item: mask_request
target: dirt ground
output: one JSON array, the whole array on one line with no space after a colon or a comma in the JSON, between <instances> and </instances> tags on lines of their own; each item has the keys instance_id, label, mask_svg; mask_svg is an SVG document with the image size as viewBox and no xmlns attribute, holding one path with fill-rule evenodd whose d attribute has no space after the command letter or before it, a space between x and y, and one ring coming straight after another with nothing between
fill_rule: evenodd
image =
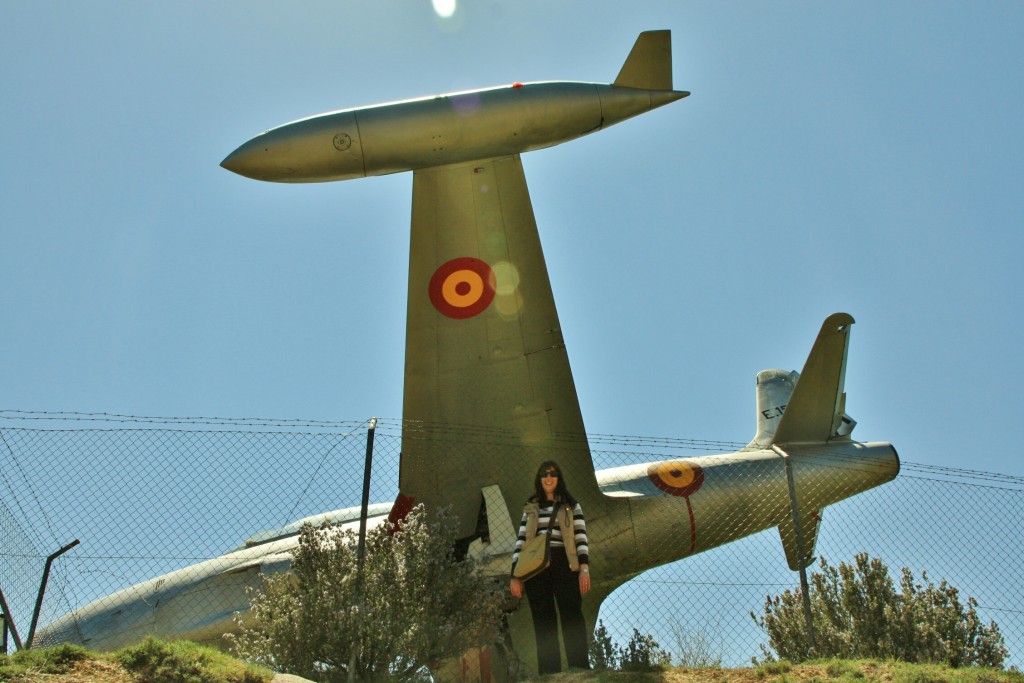
<instances>
[{"instance_id":1,"label":"dirt ground","mask_svg":"<svg viewBox=\"0 0 1024 683\"><path fill-rule=\"evenodd\" d=\"M579 673L552 675L539 679L532 679L531 683L593 683L598 680L604 683L770 683L779 677L775 675L766 675L756 669L685 670L681 669L648 673L606 672L601 674L589 673ZM803 680L815 678L825 681L829 678L824 667L802 666L789 671L787 675L789 680ZM887 679L862 679L868 681Z\"/></svg>"},{"instance_id":2,"label":"dirt ground","mask_svg":"<svg viewBox=\"0 0 1024 683\"><path fill-rule=\"evenodd\" d=\"M779 681L814 683L842 678L849 681L848 675L864 683L887 683L894 678L893 664L882 662L851 662L840 665L841 670L831 670L837 665L813 664L794 666L779 670L750 668L694 670L676 669L648 673L622 672L592 672L559 674L531 680L529 683L775 683ZM91 659L77 662L73 670L60 675L29 674L13 679L12 683L139 683L117 663ZM1024 679L1019 673L990 672L972 680L996 683L1016 683ZM302 683L305 679L280 675L274 678L274 683ZM913 680L950 681L948 676L927 676L916 676Z\"/></svg>"},{"instance_id":3,"label":"dirt ground","mask_svg":"<svg viewBox=\"0 0 1024 683\"><path fill-rule=\"evenodd\" d=\"M132 677L119 664L93 659L88 659L76 662L72 670L62 674L26 674L26 676L13 679L18 682L24 681L25 683L46 681L48 683L133 683Z\"/></svg>"},{"instance_id":4,"label":"dirt ground","mask_svg":"<svg viewBox=\"0 0 1024 683\"><path fill-rule=\"evenodd\" d=\"M138 679L129 674L122 666L117 663L90 658L76 663L71 671L61 674L29 674L13 679L11 683L138 683ZM283 675L276 675L271 683L303 683L305 679L293 676Z\"/></svg>"},{"instance_id":5,"label":"dirt ground","mask_svg":"<svg viewBox=\"0 0 1024 683\"><path fill-rule=\"evenodd\" d=\"M758 676L751 668L737 670L693 671L677 670L645 674L617 672L560 674L533 680L545 683L591 683L598 680L614 683L698 683L768 683L773 677ZM14 679L13 683L138 683L135 679L118 664L100 660L88 659L76 663L71 671L61 674L30 674ZM813 672L814 667L801 667L801 673L790 672L791 677L802 679L816 674L825 679L824 668L817 667L821 671ZM304 680L296 677L287 677L294 681ZM281 677L280 683L285 683L285 677Z\"/></svg>"}]
</instances>

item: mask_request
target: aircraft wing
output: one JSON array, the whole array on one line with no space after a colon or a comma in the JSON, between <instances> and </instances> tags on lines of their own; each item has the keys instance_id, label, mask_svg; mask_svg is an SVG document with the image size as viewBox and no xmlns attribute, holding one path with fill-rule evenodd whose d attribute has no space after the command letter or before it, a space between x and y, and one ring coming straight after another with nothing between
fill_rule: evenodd
<instances>
[{"instance_id":1,"label":"aircraft wing","mask_svg":"<svg viewBox=\"0 0 1024 683\"><path fill-rule=\"evenodd\" d=\"M531 492L533 474L541 461L555 458L568 474L572 492L583 502L600 499L577 398L520 157L515 155L414 171L400 493L396 513L414 502L434 507L453 505L462 525L462 537L475 535L484 486L499 485L516 526L522 505Z\"/></svg>"}]
</instances>

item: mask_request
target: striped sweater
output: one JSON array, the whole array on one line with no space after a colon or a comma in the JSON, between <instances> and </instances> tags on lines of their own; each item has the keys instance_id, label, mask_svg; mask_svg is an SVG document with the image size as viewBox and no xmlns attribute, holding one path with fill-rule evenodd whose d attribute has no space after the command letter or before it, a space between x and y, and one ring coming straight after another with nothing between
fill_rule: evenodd
<instances>
[{"instance_id":1,"label":"striped sweater","mask_svg":"<svg viewBox=\"0 0 1024 683\"><path fill-rule=\"evenodd\" d=\"M564 547L561 530L557 522L552 524L552 514L554 510L554 502L546 501L539 507L538 529L537 534L551 533L550 547ZM580 504L576 503L573 509L573 528L578 560L581 565L589 564L588 539L587 539L585 519ZM512 557L512 566L513 572L517 563L521 549L526 540L527 522L527 516L524 511L518 533L518 537Z\"/></svg>"}]
</instances>

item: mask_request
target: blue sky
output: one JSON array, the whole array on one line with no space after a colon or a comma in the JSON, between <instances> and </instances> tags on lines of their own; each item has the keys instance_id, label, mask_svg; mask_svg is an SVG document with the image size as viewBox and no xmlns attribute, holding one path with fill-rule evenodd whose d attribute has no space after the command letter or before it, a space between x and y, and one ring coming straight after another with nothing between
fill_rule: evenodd
<instances>
[{"instance_id":1,"label":"blue sky","mask_svg":"<svg viewBox=\"0 0 1024 683\"><path fill-rule=\"evenodd\" d=\"M839 310L856 317L847 376L848 412L859 421L856 439L893 441L906 461L1017 473L1020 465L1003 432L1020 422L1024 362L1020 358L1024 140L1019 116L1024 95L1024 5L1016 2L724 2L473 0L442 20L427 2L42 2L0 3L0 310L0 408L174 416L202 415L346 420L400 416L411 181L408 174L305 187L261 183L230 174L217 164L238 145L266 128L321 111L530 79L612 81L640 30L668 28L673 32L675 84L692 97L586 138L523 157L588 431L746 442L754 433L754 375L767 367L799 369L824 317Z\"/></svg>"}]
</instances>

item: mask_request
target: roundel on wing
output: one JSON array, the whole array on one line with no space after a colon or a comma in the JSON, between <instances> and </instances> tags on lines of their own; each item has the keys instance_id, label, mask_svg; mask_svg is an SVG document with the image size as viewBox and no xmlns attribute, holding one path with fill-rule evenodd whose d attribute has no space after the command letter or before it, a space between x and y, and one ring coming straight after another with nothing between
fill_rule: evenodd
<instances>
[{"instance_id":1,"label":"roundel on wing","mask_svg":"<svg viewBox=\"0 0 1024 683\"><path fill-rule=\"evenodd\" d=\"M460 257L446 262L437 269L431 278L428 289L430 299L435 308L445 316L455 319L466 319L477 315L485 310L494 299L496 288L496 278L490 266L482 260L470 257Z\"/></svg>"},{"instance_id":2,"label":"roundel on wing","mask_svg":"<svg viewBox=\"0 0 1024 683\"><path fill-rule=\"evenodd\" d=\"M695 464L680 460L650 464L648 468L648 477L657 488L674 496L688 497L697 491L704 482L704 473L701 467Z\"/></svg>"}]
</instances>

